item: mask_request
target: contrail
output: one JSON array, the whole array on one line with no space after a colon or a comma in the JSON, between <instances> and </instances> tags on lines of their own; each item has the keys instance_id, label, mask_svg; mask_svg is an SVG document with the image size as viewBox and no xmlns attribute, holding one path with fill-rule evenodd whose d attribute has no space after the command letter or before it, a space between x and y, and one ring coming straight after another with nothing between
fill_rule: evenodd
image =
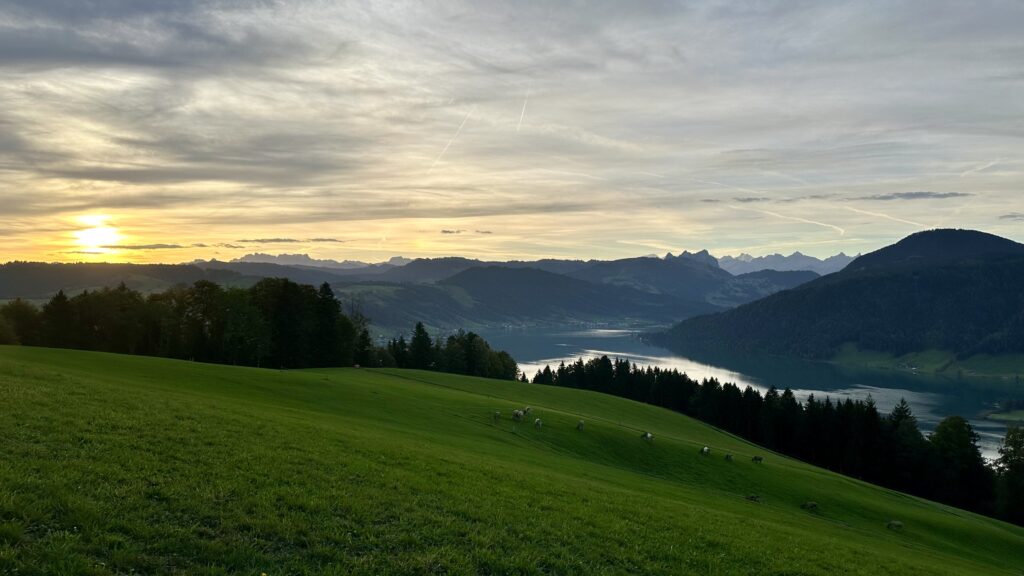
<instances>
[{"instance_id":1,"label":"contrail","mask_svg":"<svg viewBox=\"0 0 1024 576\"><path fill-rule=\"evenodd\" d=\"M440 161L448 149L459 135L471 115L475 111L476 107L475 104L466 115L460 124L456 132L444 147L435 160L428 171L429 174Z\"/></svg>"},{"instance_id":2,"label":"contrail","mask_svg":"<svg viewBox=\"0 0 1024 576\"><path fill-rule=\"evenodd\" d=\"M525 95L520 117L518 122L516 131L519 132L524 118L528 100L529 94L529 88L528 88Z\"/></svg>"},{"instance_id":3,"label":"contrail","mask_svg":"<svg viewBox=\"0 0 1024 576\"><path fill-rule=\"evenodd\" d=\"M968 175L985 170L999 163L1002 159L998 159L965 171L960 174L961 179L962 178Z\"/></svg>"},{"instance_id":4,"label":"contrail","mask_svg":"<svg viewBox=\"0 0 1024 576\"><path fill-rule=\"evenodd\" d=\"M781 219L805 223L832 229L838 232L841 236L845 236L845 229L835 225L807 219L793 216L789 216L770 211L757 209L740 207L741 206L730 205L730 207L734 209L751 211L760 213Z\"/></svg>"},{"instance_id":5,"label":"contrail","mask_svg":"<svg viewBox=\"0 0 1024 576\"><path fill-rule=\"evenodd\" d=\"M911 225L922 228L927 228L927 225L912 221L898 218L882 213L873 212L850 207L842 207L846 210L866 215L877 217Z\"/></svg>"}]
</instances>

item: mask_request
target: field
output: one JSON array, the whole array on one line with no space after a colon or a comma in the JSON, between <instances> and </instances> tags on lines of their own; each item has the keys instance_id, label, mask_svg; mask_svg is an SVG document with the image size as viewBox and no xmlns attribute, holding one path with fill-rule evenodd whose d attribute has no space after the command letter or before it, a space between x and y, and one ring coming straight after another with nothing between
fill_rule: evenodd
<instances>
[{"instance_id":1,"label":"field","mask_svg":"<svg viewBox=\"0 0 1024 576\"><path fill-rule=\"evenodd\" d=\"M480 574L1020 574L1024 566L1024 529L851 480L765 451L698 422L664 410L594 393L423 372L345 369L285 372L59 350L0 347L0 574ZM510 410L527 405L544 425L512 424ZM639 439L642 430L656 435L650 444ZM888 520L902 521L903 530L887 529ZM800 509L807 500L819 504L815 512ZM697 454L704 444L712 448L710 457ZM753 455L764 455L763 465L750 462Z\"/></svg>"},{"instance_id":2,"label":"field","mask_svg":"<svg viewBox=\"0 0 1024 576\"><path fill-rule=\"evenodd\" d=\"M1009 354L997 356L979 355L964 359L957 359L953 353L936 350L930 350L903 355L898 357L891 354L860 349L851 343L843 346L832 361L840 365L852 367L885 370L897 370L959 381L974 386L1010 392L1018 391L1024 375L1024 354Z\"/></svg>"},{"instance_id":3,"label":"field","mask_svg":"<svg viewBox=\"0 0 1024 576\"><path fill-rule=\"evenodd\" d=\"M1003 421L1010 423L1015 423L1024 424L1024 410L1015 410L1017 411L988 413L987 418L992 420Z\"/></svg>"}]
</instances>

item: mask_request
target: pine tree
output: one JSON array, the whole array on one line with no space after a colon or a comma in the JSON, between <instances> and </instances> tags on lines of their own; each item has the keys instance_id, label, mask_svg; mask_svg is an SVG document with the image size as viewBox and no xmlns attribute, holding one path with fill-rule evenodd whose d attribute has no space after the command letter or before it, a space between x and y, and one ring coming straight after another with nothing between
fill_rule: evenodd
<instances>
[{"instance_id":1,"label":"pine tree","mask_svg":"<svg viewBox=\"0 0 1024 576\"><path fill-rule=\"evenodd\" d=\"M410 367L417 369L432 369L434 364L433 351L433 344L430 336L426 330L422 322L417 322L414 329L409 345Z\"/></svg>"}]
</instances>

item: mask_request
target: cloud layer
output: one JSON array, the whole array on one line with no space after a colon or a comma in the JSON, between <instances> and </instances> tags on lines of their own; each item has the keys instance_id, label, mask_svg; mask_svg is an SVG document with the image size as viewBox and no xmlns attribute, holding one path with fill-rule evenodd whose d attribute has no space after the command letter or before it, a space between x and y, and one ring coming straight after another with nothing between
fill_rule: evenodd
<instances>
[{"instance_id":1,"label":"cloud layer","mask_svg":"<svg viewBox=\"0 0 1024 576\"><path fill-rule=\"evenodd\" d=\"M662 3L605 2L582 7L566 3L179 2L16 0L0 5L0 191L6 220L0 230L0 257L65 260L73 251L142 261L240 255L248 244L302 244L315 256L371 260L393 255L461 254L491 258L556 256L609 257L707 247L718 253L760 253L794 249L813 254L865 252L923 227L976 227L1024 241L1018 218L1024 181L1024 74L1024 4L992 1L979 4L919 0L880 7L870 2ZM81 215L106 214L125 239L119 247L96 250L73 243Z\"/></svg>"}]
</instances>

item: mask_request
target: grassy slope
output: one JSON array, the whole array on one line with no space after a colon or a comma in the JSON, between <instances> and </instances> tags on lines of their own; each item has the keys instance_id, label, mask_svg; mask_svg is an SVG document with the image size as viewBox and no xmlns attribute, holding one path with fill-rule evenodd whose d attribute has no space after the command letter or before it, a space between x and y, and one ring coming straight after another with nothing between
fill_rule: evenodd
<instances>
[{"instance_id":1,"label":"grassy slope","mask_svg":"<svg viewBox=\"0 0 1024 576\"><path fill-rule=\"evenodd\" d=\"M758 466L748 459L764 451L695 421L664 410L593 393L410 371L335 370L283 372L67 351L0 346L0 574L197 573L201 574L386 573L921 574L1018 573L1024 564L1024 530L851 480L773 454ZM531 404L545 427L513 426L507 417L513 407ZM821 504L816 514L798 508L807 499ZM885 529L892 517L906 524L901 533ZM652 445L638 439L641 428L657 435ZM696 454L705 443L714 449L711 458ZM490 416L496 408L507 416L496 425ZM743 499L754 492L763 498L759 505ZM573 429L580 417L588 421L583 433ZM721 457L727 451L737 456L731 464Z\"/></svg>"},{"instance_id":2,"label":"grassy slope","mask_svg":"<svg viewBox=\"0 0 1024 576\"><path fill-rule=\"evenodd\" d=\"M953 353L934 350L912 353L901 356L861 349L852 344L845 344L833 359L837 364L866 368L889 370L907 370L916 369L919 373L932 374L953 378L974 379L1000 379L1017 381L1024 373L1024 354L990 355L978 355L959 361Z\"/></svg>"},{"instance_id":3,"label":"grassy slope","mask_svg":"<svg viewBox=\"0 0 1024 576\"><path fill-rule=\"evenodd\" d=\"M992 420L1003 421L1013 424L1024 424L1024 410L1015 410L1017 411L1005 412L997 412L989 414L987 417Z\"/></svg>"}]
</instances>

